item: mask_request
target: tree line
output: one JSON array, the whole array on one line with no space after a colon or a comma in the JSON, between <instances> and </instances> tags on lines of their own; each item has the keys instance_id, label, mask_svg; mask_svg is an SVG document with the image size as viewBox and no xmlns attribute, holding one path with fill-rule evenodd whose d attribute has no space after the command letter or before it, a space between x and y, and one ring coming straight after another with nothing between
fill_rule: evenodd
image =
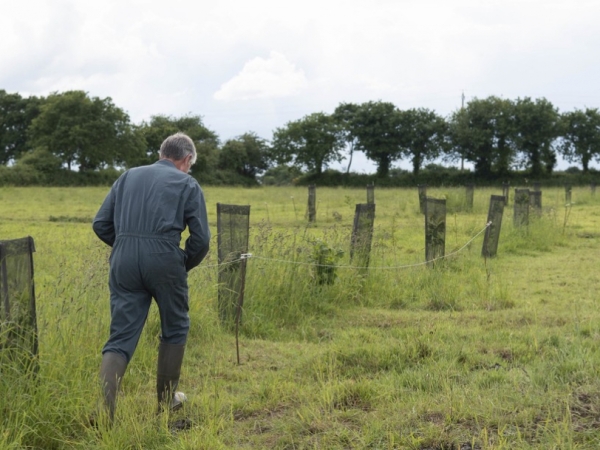
<instances>
[{"instance_id":1,"label":"tree line","mask_svg":"<svg viewBox=\"0 0 600 450\"><path fill-rule=\"evenodd\" d=\"M92 97L84 91L56 92L45 97L25 96L0 90L0 183L42 183L57 184L69 179L87 180L91 183L110 181L123 169L151 163L157 160L160 145L165 137L178 131L186 132L195 142L198 150L198 160L191 173L205 184L227 184L250 185L265 182L285 182L304 175L318 180L332 163L348 159L346 175L350 176L353 156L358 150L377 165L377 178L383 180L389 177L394 163L402 160L411 162L413 176L418 177L423 168L435 166L434 161L474 165L473 175L481 179L498 179L518 170L536 179L552 175L559 153L570 163L580 164L584 173L588 172L590 163L600 160L600 114L597 108L577 109L562 113L545 98L533 99L528 97L511 100L493 96L483 99L475 98L445 118L426 108L400 109L391 102L340 103L331 114L320 112L310 114L275 129L270 142L251 131L222 143L216 133L205 126L200 115L176 117L156 115L138 124L133 124L127 113L109 98Z\"/></svg>"}]
</instances>

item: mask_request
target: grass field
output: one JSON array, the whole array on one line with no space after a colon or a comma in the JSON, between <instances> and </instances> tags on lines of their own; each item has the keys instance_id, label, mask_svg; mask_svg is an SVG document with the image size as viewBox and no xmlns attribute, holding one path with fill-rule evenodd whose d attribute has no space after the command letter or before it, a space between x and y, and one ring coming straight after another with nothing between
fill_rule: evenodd
<instances>
[{"instance_id":1,"label":"grass field","mask_svg":"<svg viewBox=\"0 0 600 450\"><path fill-rule=\"evenodd\" d=\"M349 245L355 204L365 202L365 190L317 189L317 224L306 225L306 188L205 188L213 239L211 252L206 261L189 275L191 327L180 387L190 398L184 412L173 417L155 416L155 369L160 319L154 306L123 383L115 427L106 430L87 427L87 416L96 409L99 396L97 373L109 323L107 274L109 250L93 234L90 223L108 188L0 188L0 240L32 235L36 242L35 266L41 365L36 382L5 366L0 381L0 449L256 449L593 449L600 448L600 316L597 297L600 290L600 199L584 188L573 188L573 206L565 207L563 189L543 189L543 215L524 230L512 226L512 203L505 210L497 258L485 260L480 256L483 234L476 237L471 244L433 269L414 265L424 262L424 226L415 189L376 190L377 207L370 271L339 267L335 284L318 286L314 267L309 262L317 240L344 252L340 266L350 266ZM243 325L240 331L241 364L237 366L234 334L220 327L217 313L216 202L251 205L251 232ZM431 189L429 195L448 198L446 253L458 250L485 227L490 196L500 190L477 189L473 211L463 211L463 189ZM191 420L191 429L173 434L168 423L183 416Z\"/></svg>"}]
</instances>

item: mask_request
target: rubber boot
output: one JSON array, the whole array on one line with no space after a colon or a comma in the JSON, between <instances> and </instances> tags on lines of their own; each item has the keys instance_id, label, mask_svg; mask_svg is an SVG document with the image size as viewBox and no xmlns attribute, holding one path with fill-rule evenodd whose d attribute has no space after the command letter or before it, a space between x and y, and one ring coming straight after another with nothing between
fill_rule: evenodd
<instances>
[{"instance_id":1,"label":"rubber boot","mask_svg":"<svg viewBox=\"0 0 600 450\"><path fill-rule=\"evenodd\" d=\"M178 385L185 347L185 344L167 344L161 342L159 346L157 369L157 388L158 412L168 409L173 411L181 408L185 395L180 393L176 396L176 389Z\"/></svg>"},{"instance_id":2,"label":"rubber boot","mask_svg":"<svg viewBox=\"0 0 600 450\"><path fill-rule=\"evenodd\" d=\"M104 401L104 405L109 417L109 423L112 424L114 419L117 397L120 383L125 373L127 366L127 361L122 355L112 352L106 352L103 355L100 371L100 378L103 387Z\"/></svg>"}]
</instances>

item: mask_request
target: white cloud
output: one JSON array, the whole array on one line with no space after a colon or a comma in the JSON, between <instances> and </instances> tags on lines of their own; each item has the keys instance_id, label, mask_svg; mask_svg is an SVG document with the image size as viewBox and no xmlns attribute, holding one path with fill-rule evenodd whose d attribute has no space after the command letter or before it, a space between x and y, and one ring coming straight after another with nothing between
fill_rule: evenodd
<instances>
[{"instance_id":1,"label":"white cloud","mask_svg":"<svg viewBox=\"0 0 600 450\"><path fill-rule=\"evenodd\" d=\"M214 93L213 98L217 100L229 101L287 97L297 95L309 85L302 69L296 69L295 65L287 60L285 56L272 50L268 59L257 57L247 62L239 74L222 85L218 91Z\"/></svg>"},{"instance_id":2,"label":"white cloud","mask_svg":"<svg viewBox=\"0 0 600 450\"><path fill-rule=\"evenodd\" d=\"M496 94L508 98L544 96L562 110L600 106L600 94L596 75L600 70L600 59L594 58L600 45L600 29L595 25L600 12L599 0L359 0L310 0L291 2L225 0L215 1L171 0L168 5L158 0L104 0L96 3L73 0L19 0L0 14L0 89L23 94L44 95L57 90L82 89L97 97L109 96L137 122L148 119L152 114L197 114L224 140L252 130L264 138L286 122L317 111L330 112L341 102L389 101L401 108L426 107L446 116L460 106L463 90L468 100Z\"/></svg>"}]
</instances>

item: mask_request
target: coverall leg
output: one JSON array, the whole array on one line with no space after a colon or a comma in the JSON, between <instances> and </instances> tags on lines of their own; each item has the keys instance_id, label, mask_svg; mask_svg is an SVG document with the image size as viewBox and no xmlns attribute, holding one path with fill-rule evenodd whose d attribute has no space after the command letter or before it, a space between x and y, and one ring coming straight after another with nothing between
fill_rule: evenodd
<instances>
[{"instance_id":1,"label":"coverall leg","mask_svg":"<svg viewBox=\"0 0 600 450\"><path fill-rule=\"evenodd\" d=\"M111 325L110 336L103 349L103 353L111 351L120 354L130 361L136 348L148 314L152 297L156 300L161 320L161 343L182 345L186 343L189 326L189 316L187 274L185 268L185 255L174 242L158 239L120 238L115 244L111 258L109 284L111 295Z\"/></svg>"}]
</instances>

